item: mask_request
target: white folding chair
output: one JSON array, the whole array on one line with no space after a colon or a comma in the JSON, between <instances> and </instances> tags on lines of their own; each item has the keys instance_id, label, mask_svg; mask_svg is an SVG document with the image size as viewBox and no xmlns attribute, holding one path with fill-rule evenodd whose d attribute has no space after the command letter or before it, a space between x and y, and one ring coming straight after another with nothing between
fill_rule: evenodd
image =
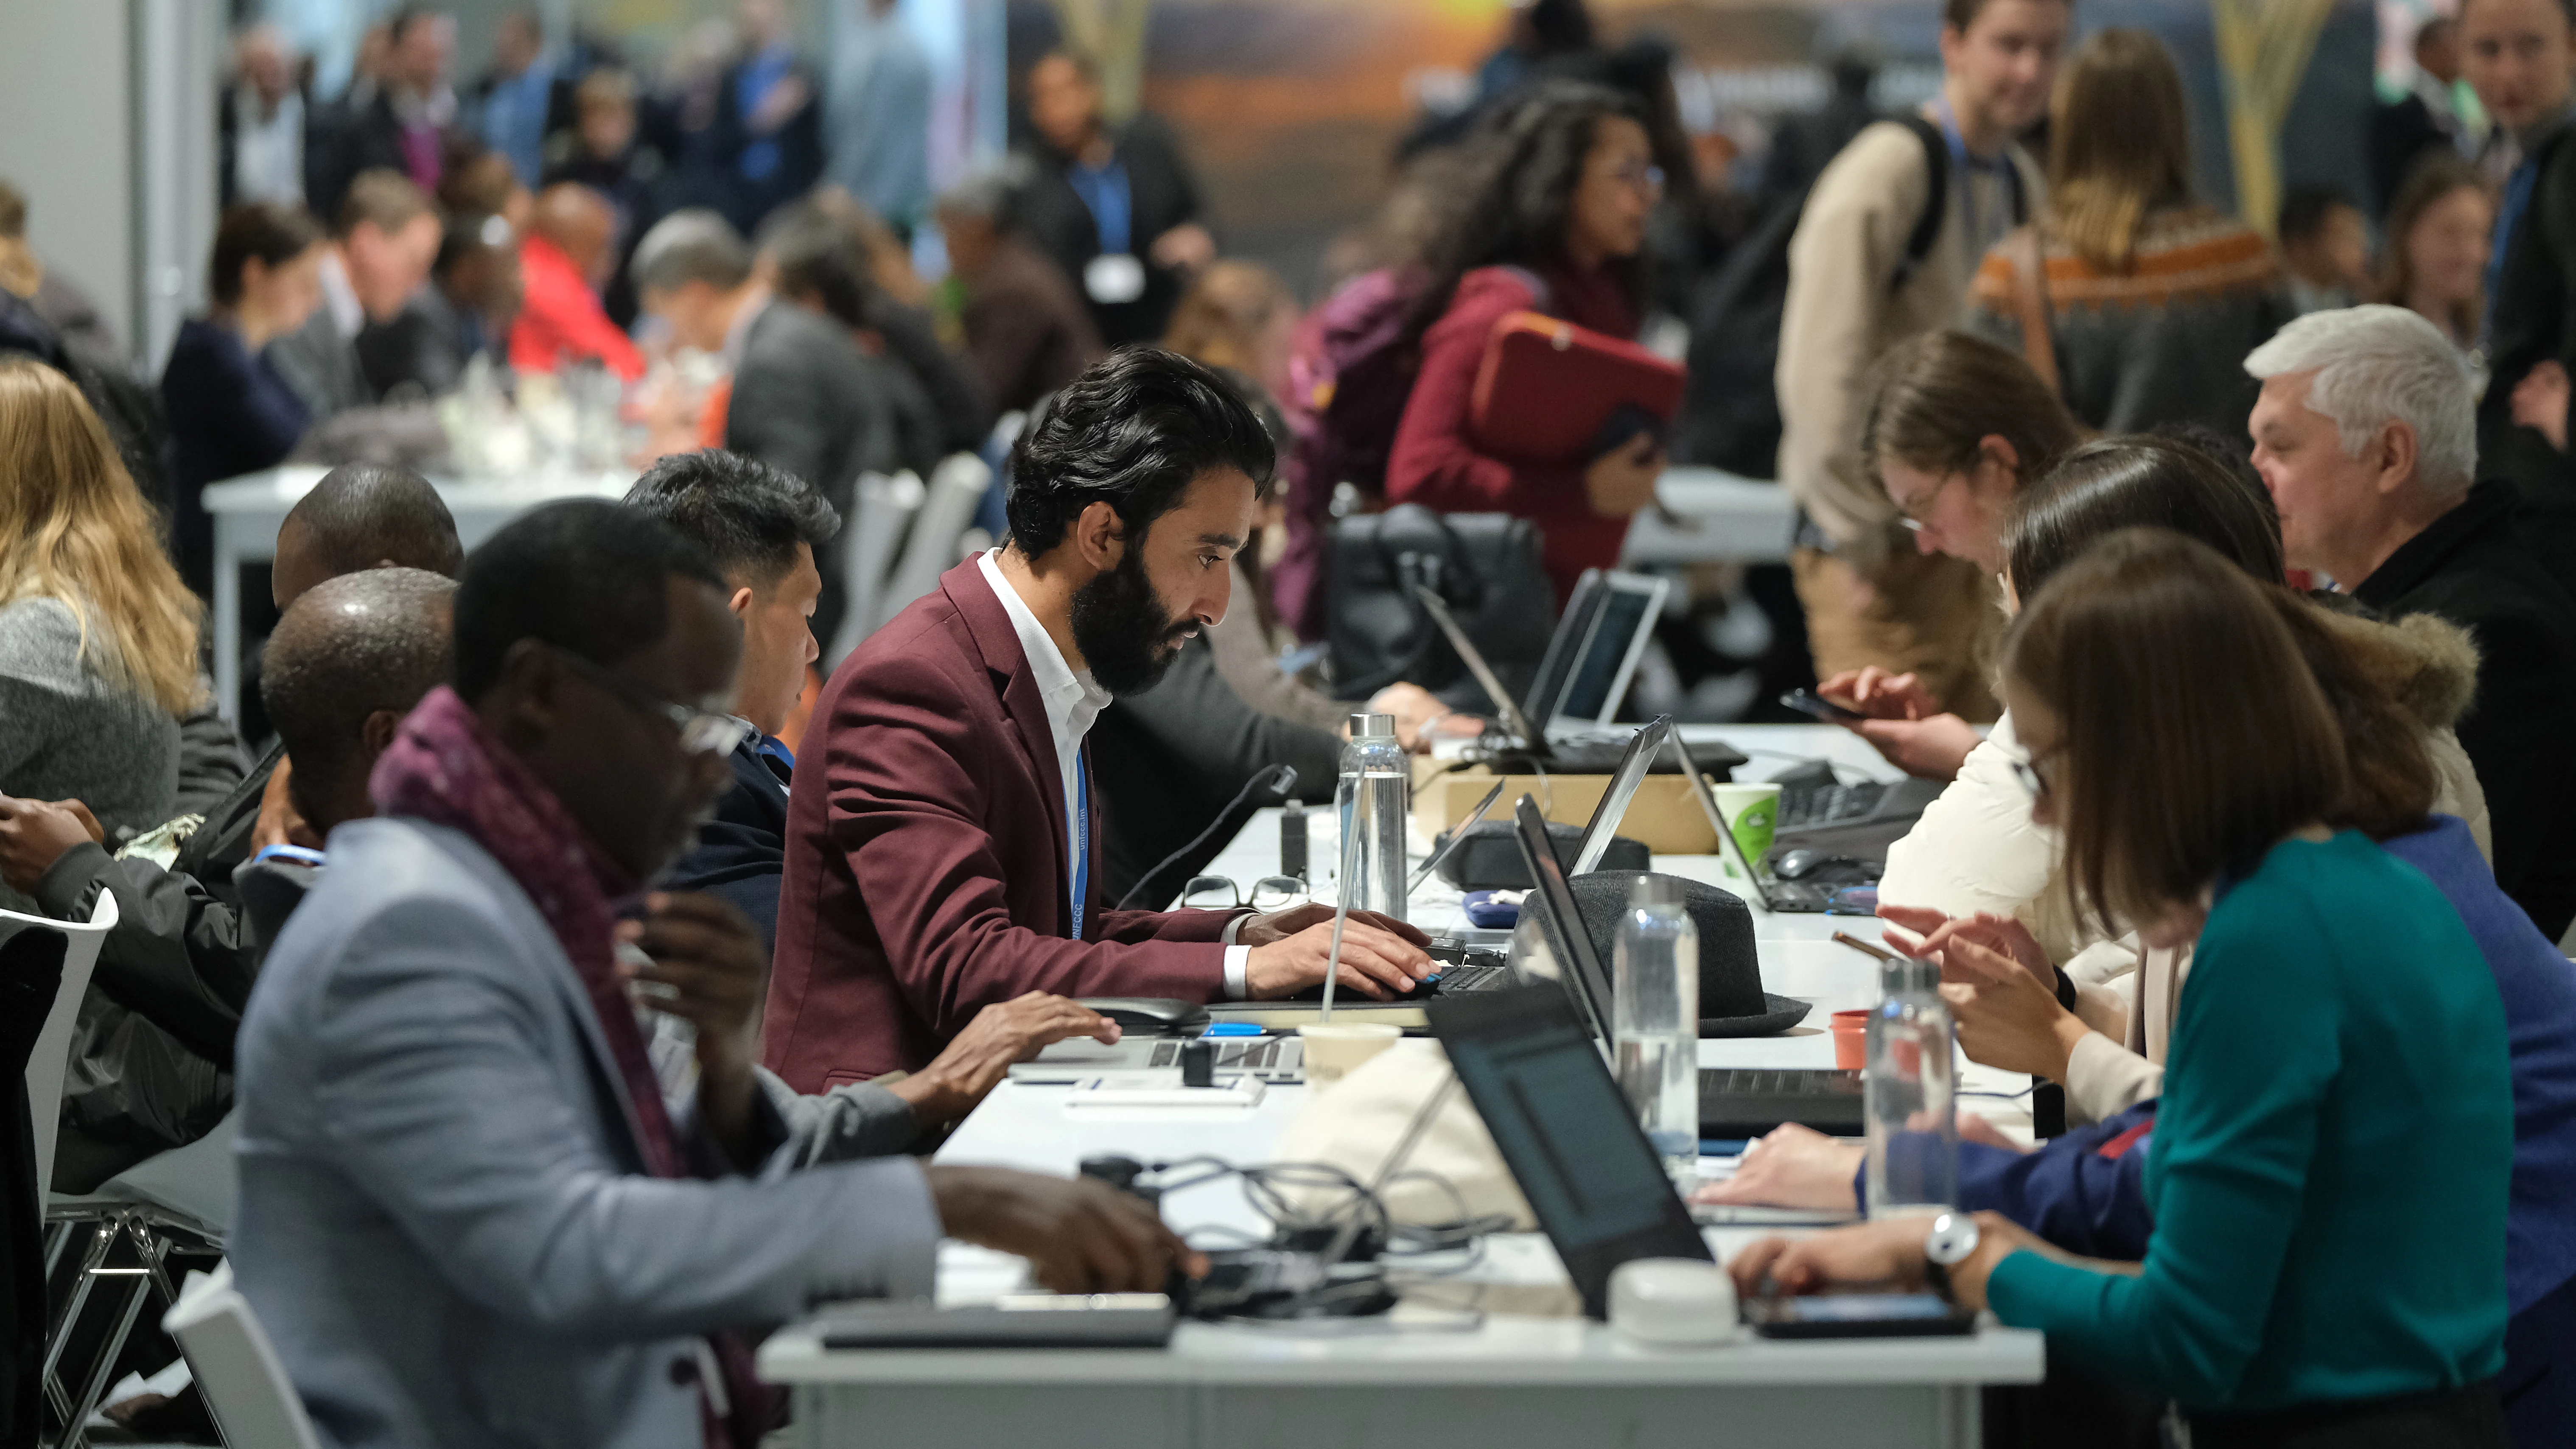
<instances>
[{"instance_id":1,"label":"white folding chair","mask_svg":"<svg viewBox=\"0 0 2576 1449\"><path fill-rule=\"evenodd\" d=\"M928 489L884 596L886 619L936 587L940 575L960 561L957 548L994 476L991 468L973 454L959 453L946 458L934 471Z\"/></svg>"},{"instance_id":2,"label":"white folding chair","mask_svg":"<svg viewBox=\"0 0 2576 1449\"><path fill-rule=\"evenodd\" d=\"M69 923L0 910L0 939L7 939L27 930L50 930L68 937L58 991L29 1059L25 1074L34 1139L40 1208L49 1205L51 1173L72 1034L78 1012L106 936L120 917L115 893L102 890L88 923Z\"/></svg>"},{"instance_id":3,"label":"white folding chair","mask_svg":"<svg viewBox=\"0 0 2576 1449\"><path fill-rule=\"evenodd\" d=\"M926 491L918 476L907 471L891 477L863 474L856 484L852 516L844 520L839 545L847 603L840 623L819 664L826 677L890 613L884 606L887 578L909 523L921 506Z\"/></svg>"},{"instance_id":4,"label":"white folding chair","mask_svg":"<svg viewBox=\"0 0 2576 1449\"><path fill-rule=\"evenodd\" d=\"M163 1328L179 1345L225 1444L243 1449L321 1449L311 1421L253 1311L234 1286L227 1261L208 1274L191 1273L177 1302L161 1320Z\"/></svg>"}]
</instances>

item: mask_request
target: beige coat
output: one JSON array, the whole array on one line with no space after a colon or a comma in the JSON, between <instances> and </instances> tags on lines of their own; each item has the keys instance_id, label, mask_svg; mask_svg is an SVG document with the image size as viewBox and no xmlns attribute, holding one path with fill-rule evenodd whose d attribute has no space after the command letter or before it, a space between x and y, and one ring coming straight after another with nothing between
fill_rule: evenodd
<instances>
[{"instance_id":1,"label":"beige coat","mask_svg":"<svg viewBox=\"0 0 2576 1449\"><path fill-rule=\"evenodd\" d=\"M2098 1121L2160 1093L2166 1042L2191 952L2143 950L2133 932L2111 937L2081 919L2057 865L2058 837L2029 819L2029 796L2010 769L2015 747L2007 718L1970 757L1962 772L1906 838L1892 846L1879 894L1887 904L1930 907L1955 916L1983 911L2017 916L2077 986L2077 1015L2095 1030L2071 1055L2067 1082L2071 1118ZM2474 692L2478 655L2467 631L2427 614L2384 623L2326 613L2373 681L2396 697L2423 726L2438 785L2433 810L2465 820L2483 855L2492 855L2488 812L2482 788L2452 728Z\"/></svg>"},{"instance_id":2,"label":"beige coat","mask_svg":"<svg viewBox=\"0 0 2576 1449\"><path fill-rule=\"evenodd\" d=\"M1783 427L1777 475L1796 500L1855 563L1874 563L1896 514L1859 457L1866 371L1889 347L1910 337L1960 322L1981 249L1971 240L1955 169L1941 230L1924 263L1901 290L1889 293L1907 243L1929 199L1929 176L1921 140L1901 123L1881 122L1864 129L1826 168L1812 188L1789 248L1790 271L1775 381ZM1981 218L2009 215L2009 190L1989 174L1977 173L1969 193ZM2044 180L2031 159L2016 146L2009 153L2022 175L2028 206L2035 211L2044 200Z\"/></svg>"}]
</instances>

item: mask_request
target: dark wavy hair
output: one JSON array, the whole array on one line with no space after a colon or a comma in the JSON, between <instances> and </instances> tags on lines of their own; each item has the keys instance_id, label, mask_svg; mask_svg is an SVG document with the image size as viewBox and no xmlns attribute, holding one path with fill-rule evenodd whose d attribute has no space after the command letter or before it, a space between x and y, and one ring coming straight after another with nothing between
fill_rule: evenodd
<instances>
[{"instance_id":1,"label":"dark wavy hair","mask_svg":"<svg viewBox=\"0 0 2576 1449\"><path fill-rule=\"evenodd\" d=\"M1040 406L1022 430L1010 454L1006 514L1011 540L1021 553L1034 559L1061 543L1073 521L1093 502L1108 502L1139 543L1156 518L1176 507L1191 481L1211 468L1230 467L1245 473L1263 496L1272 487L1277 447L1250 405L1218 372L1166 350L1132 345L1095 364Z\"/></svg>"},{"instance_id":2,"label":"dark wavy hair","mask_svg":"<svg viewBox=\"0 0 2576 1449\"><path fill-rule=\"evenodd\" d=\"M2217 552L2248 576L2267 584L2283 584L2285 567L2276 506L2257 478L2193 442L2148 433L2104 438L2077 448L2017 496L2005 539L2011 585L2027 604L2051 579L2108 533L2149 526L2179 533Z\"/></svg>"},{"instance_id":3,"label":"dark wavy hair","mask_svg":"<svg viewBox=\"0 0 2576 1449\"><path fill-rule=\"evenodd\" d=\"M1601 121L1615 117L1647 126L1647 117L1635 98L1601 85L1554 81L1532 87L1524 99L1500 107L1469 142L1471 159L1457 186L1462 203L1436 232L1425 253L1427 281L1408 318L1406 339L1415 343L1447 309L1462 278L1473 269L1498 265L1534 266L1562 255L1571 208ZM1613 261L1625 291L1642 313L1648 292L1647 260L1642 249L1636 256Z\"/></svg>"}]
</instances>

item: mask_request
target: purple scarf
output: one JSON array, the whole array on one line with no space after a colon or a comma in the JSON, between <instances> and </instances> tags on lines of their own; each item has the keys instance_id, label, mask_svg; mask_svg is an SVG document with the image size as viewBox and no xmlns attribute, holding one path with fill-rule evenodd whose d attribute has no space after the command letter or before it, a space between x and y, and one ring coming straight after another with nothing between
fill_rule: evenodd
<instances>
[{"instance_id":1,"label":"purple scarf","mask_svg":"<svg viewBox=\"0 0 2576 1449\"><path fill-rule=\"evenodd\" d=\"M381 814L417 818L458 830L473 839L512 877L543 916L579 975L635 1111L641 1157L654 1178L680 1178L694 1175L660 1091L634 1008L616 971L612 901L633 895L642 885L596 845L555 796L516 755L492 736L469 706L443 685L427 695L406 720L372 772L369 790ZM720 1419L701 1385L709 1449L753 1449L778 1417L774 1392L756 1379L747 1342L731 1331L710 1335L732 1412Z\"/></svg>"}]
</instances>

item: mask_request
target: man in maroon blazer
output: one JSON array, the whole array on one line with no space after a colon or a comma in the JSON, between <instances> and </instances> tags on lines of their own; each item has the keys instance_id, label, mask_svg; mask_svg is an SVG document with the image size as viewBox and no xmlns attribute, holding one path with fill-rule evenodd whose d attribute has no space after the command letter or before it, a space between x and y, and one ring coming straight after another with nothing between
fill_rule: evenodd
<instances>
[{"instance_id":1,"label":"man in maroon blazer","mask_svg":"<svg viewBox=\"0 0 2576 1449\"><path fill-rule=\"evenodd\" d=\"M1110 910L1100 896L1095 805L1082 738L1111 697L1151 687L1195 630L1223 617L1231 572L1275 463L1272 443L1254 415L1216 373L1168 353L1134 348L1093 365L1032 420L1013 451L1009 545L955 567L841 664L816 705L791 792L776 952L765 1025L767 1063L801 1092L924 1065L985 1005L1036 990L1072 997L1118 995L1210 1000L1279 998L1321 983L1330 953L1330 910L1313 905L1268 915ZM1355 913L1343 940L1342 986L1378 998L1404 991L1433 970L1421 932L1390 919Z\"/></svg>"}]
</instances>

